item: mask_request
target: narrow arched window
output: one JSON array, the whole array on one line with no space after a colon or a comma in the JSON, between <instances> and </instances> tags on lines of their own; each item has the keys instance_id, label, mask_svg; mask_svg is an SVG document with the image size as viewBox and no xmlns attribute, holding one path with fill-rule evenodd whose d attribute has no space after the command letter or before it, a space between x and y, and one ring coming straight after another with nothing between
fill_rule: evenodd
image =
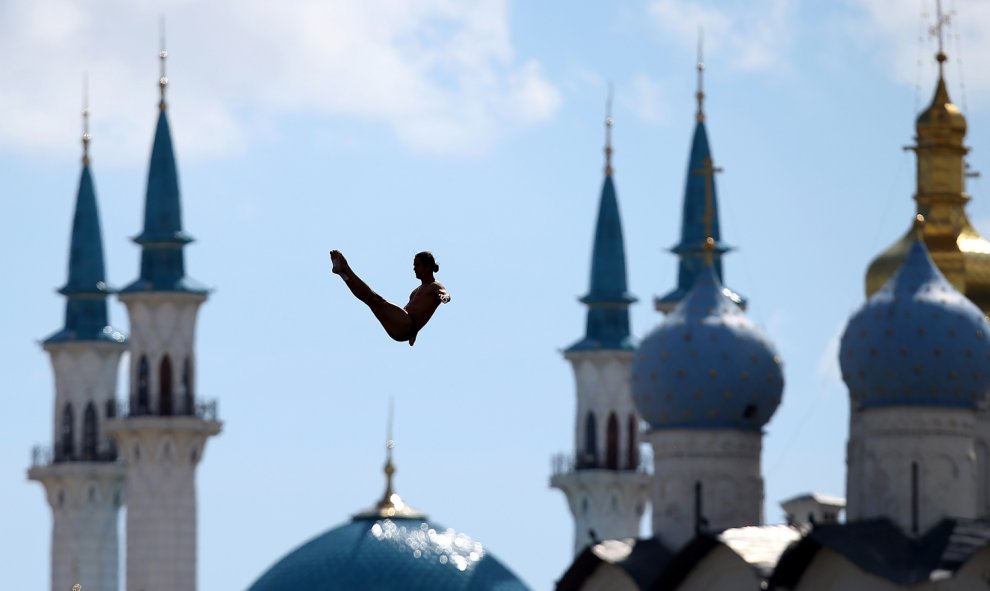
<instances>
[{"instance_id":1,"label":"narrow arched window","mask_svg":"<svg viewBox=\"0 0 990 591\"><path fill-rule=\"evenodd\" d=\"M614 412L609 415L607 424L606 437L606 468L613 470L618 470L619 466L619 425L618 420Z\"/></svg>"},{"instance_id":2,"label":"narrow arched window","mask_svg":"<svg viewBox=\"0 0 990 591\"><path fill-rule=\"evenodd\" d=\"M83 422L82 454L83 460L92 461L97 460L97 444L98 438L97 415L96 409L93 403L89 402L85 408Z\"/></svg>"},{"instance_id":3,"label":"narrow arched window","mask_svg":"<svg viewBox=\"0 0 990 591\"><path fill-rule=\"evenodd\" d=\"M65 460L72 460L75 454L74 447L74 413L71 403L67 403L63 409L61 420L59 450L58 459Z\"/></svg>"},{"instance_id":4,"label":"narrow arched window","mask_svg":"<svg viewBox=\"0 0 990 591\"><path fill-rule=\"evenodd\" d=\"M137 390L136 401L137 405L136 414L140 415L149 414L150 410L149 383L149 373L150 373L148 361L146 356L142 355L138 363ZM136 409L132 409L133 414Z\"/></svg>"},{"instance_id":5,"label":"narrow arched window","mask_svg":"<svg viewBox=\"0 0 990 591\"><path fill-rule=\"evenodd\" d=\"M630 470L637 470L639 462L639 451L638 436L637 421L635 415L630 415L628 418L627 429L628 433L627 437L628 441L627 456L627 468Z\"/></svg>"},{"instance_id":6,"label":"narrow arched window","mask_svg":"<svg viewBox=\"0 0 990 591\"><path fill-rule=\"evenodd\" d=\"M184 408L184 414L190 415L194 415L194 397L193 382L192 363L190 357L185 357L183 365L182 384L183 388Z\"/></svg>"},{"instance_id":7,"label":"narrow arched window","mask_svg":"<svg viewBox=\"0 0 990 591\"><path fill-rule=\"evenodd\" d=\"M585 425L584 447L582 455L579 462L579 467L596 467L598 463L597 447L597 426L594 413L589 411L586 416Z\"/></svg>"},{"instance_id":8,"label":"narrow arched window","mask_svg":"<svg viewBox=\"0 0 990 591\"><path fill-rule=\"evenodd\" d=\"M169 355L165 355L161 361L159 369L159 387L160 391L159 404L159 414L165 416L173 415L173 391L172 366Z\"/></svg>"}]
</instances>

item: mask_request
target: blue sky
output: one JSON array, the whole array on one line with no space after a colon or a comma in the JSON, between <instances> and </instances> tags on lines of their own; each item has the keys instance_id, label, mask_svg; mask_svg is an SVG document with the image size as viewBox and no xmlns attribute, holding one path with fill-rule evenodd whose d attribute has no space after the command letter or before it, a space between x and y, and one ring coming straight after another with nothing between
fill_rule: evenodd
<instances>
[{"instance_id":1,"label":"blue sky","mask_svg":"<svg viewBox=\"0 0 990 591\"><path fill-rule=\"evenodd\" d=\"M843 495L848 402L834 355L844 322L863 301L863 276L869 260L908 229L913 212L914 156L901 148L911 143L915 115L931 98L935 79L930 2L890 0L710 2L652 0L605 3L416 0L264 2L260 0L74 3L63 0L13 0L0 6L0 177L5 185L0 276L5 277L0 354L5 359L6 423L0 449L0 507L7 587L44 589L48 584L50 515L40 486L25 479L31 445L50 442L53 393L51 366L37 342L61 326L64 302L53 290L65 280L69 229L79 172L80 80L89 71L93 162L110 282L121 287L137 276L139 250L127 239L140 231L147 164L157 108L158 18L168 18L170 112L187 230L198 240L186 249L189 275L216 289L199 315L199 393L218 400L225 431L209 443L199 474L199 577L201 589L242 589L290 549L373 503L381 494L387 400L395 399L396 487L413 506L481 541L535 589L549 588L571 559L572 522L561 493L548 488L551 455L573 447L574 383L560 350L582 335L593 225L602 178L603 111L608 81L615 86L615 178L625 233L635 333L640 337L661 320L649 302L675 285L675 258L664 250L675 244L693 120L697 30L705 27L707 122L718 178L723 238L739 249L724 259L727 284L750 300L749 313L773 338L785 363L784 402L767 428L763 458L768 522L780 522L779 500L809 490ZM432 249L454 301L439 311L413 348L392 342L326 267L328 249L339 248L368 282L388 298L402 301L415 285L410 260L417 250ZM990 75L978 57L990 54L990 7L974 0L949 0L954 14L947 38L949 91L968 116L972 168L990 172ZM990 234L990 199L983 180L972 179L969 217ZM112 323L127 329L124 308L111 303Z\"/></svg>"}]
</instances>

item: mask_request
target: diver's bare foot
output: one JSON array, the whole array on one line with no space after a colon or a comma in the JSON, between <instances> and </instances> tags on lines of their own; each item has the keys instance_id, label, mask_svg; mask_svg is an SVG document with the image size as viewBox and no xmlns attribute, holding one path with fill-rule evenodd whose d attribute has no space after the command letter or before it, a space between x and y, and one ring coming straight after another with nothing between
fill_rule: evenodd
<instances>
[{"instance_id":1,"label":"diver's bare foot","mask_svg":"<svg viewBox=\"0 0 990 591\"><path fill-rule=\"evenodd\" d=\"M346 260L340 251L336 250L331 250L329 254L332 264L331 272L340 275L343 280L348 281L349 275L345 272L349 270L349 266Z\"/></svg>"}]
</instances>

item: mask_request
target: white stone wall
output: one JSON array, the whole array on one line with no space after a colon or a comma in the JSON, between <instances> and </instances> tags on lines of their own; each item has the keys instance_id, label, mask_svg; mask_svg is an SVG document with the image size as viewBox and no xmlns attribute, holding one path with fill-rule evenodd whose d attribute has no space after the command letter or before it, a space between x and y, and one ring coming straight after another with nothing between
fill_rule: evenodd
<instances>
[{"instance_id":1,"label":"white stone wall","mask_svg":"<svg viewBox=\"0 0 990 591\"><path fill-rule=\"evenodd\" d=\"M597 457L601 463L605 463L608 417L614 413L618 422L618 440L619 464L623 467L627 466L628 449L630 445L639 446L639 439L630 440L628 433L628 422L633 416L638 427L640 420L631 395L630 381L633 353L629 351L589 351L567 353L566 357L571 362L575 377L577 400L575 420L575 448L576 458L586 450L586 421L589 412L594 413L596 420Z\"/></svg>"},{"instance_id":2,"label":"white stone wall","mask_svg":"<svg viewBox=\"0 0 990 591\"><path fill-rule=\"evenodd\" d=\"M197 294L162 292L121 294L120 299L127 307L130 323L130 380L129 399L132 413L137 409L138 372L142 355L147 359L149 370L149 401L152 412L158 412L160 400L160 378L159 371L162 359L167 354L170 358L172 370L173 407L177 413L183 408L184 391L182 378L184 362L188 358L193 367L192 378L194 383L196 374L195 359L195 330L199 306L206 300L206 294Z\"/></svg>"},{"instance_id":3,"label":"white stone wall","mask_svg":"<svg viewBox=\"0 0 990 591\"><path fill-rule=\"evenodd\" d=\"M889 407L857 411L851 419L850 437L847 449L847 514L849 521L882 517L890 518L907 533L922 534L944 517L974 518L978 512L977 454L975 434L975 413L971 410L924 407ZM912 475L917 469L917 515L914 515Z\"/></svg>"},{"instance_id":4,"label":"white stone wall","mask_svg":"<svg viewBox=\"0 0 990 591\"><path fill-rule=\"evenodd\" d=\"M630 387L630 369L633 356L631 351L602 351L568 352L565 357L571 362L575 377L577 398L575 422L574 460L578 466L586 449L586 422L589 411L595 415L597 468L568 469L552 475L551 486L563 490L575 522L574 551L575 555L593 541L638 537L649 489L650 475L638 471L640 442L638 438L640 420L633 403ZM618 470L606 470L609 416L616 415ZM635 466L630 467L630 445L634 448ZM634 434L630 437L629 428L630 420L635 424Z\"/></svg>"},{"instance_id":5,"label":"white stone wall","mask_svg":"<svg viewBox=\"0 0 990 591\"><path fill-rule=\"evenodd\" d=\"M602 540L634 538L638 536L649 488L650 475L639 472L600 470L582 470L554 475L550 485L565 492L575 525L574 550L575 556L588 545Z\"/></svg>"},{"instance_id":6,"label":"white stone wall","mask_svg":"<svg viewBox=\"0 0 990 591\"><path fill-rule=\"evenodd\" d=\"M56 463L32 468L28 477L44 484L47 499L52 511L51 572L51 591L65 591L78 582L85 589L116 591L118 587L119 549L118 538L118 517L124 490L124 468L119 463Z\"/></svg>"},{"instance_id":7,"label":"white stone wall","mask_svg":"<svg viewBox=\"0 0 990 591\"><path fill-rule=\"evenodd\" d=\"M763 434L731 429L665 429L649 431L644 437L653 445L654 469L652 498L653 512L653 532L674 552L695 536L696 483L701 485L701 513L707 522L706 531L720 531L728 528L763 524L764 488L760 465Z\"/></svg>"},{"instance_id":8,"label":"white stone wall","mask_svg":"<svg viewBox=\"0 0 990 591\"><path fill-rule=\"evenodd\" d=\"M69 590L75 582L94 589L117 590L119 562L118 517L124 490L123 467L113 462L74 461L35 466L28 471L29 479L41 482L52 510L51 583L53 591ZM105 437L108 405L116 400L118 366L126 345L120 343L79 341L45 344L53 370L55 389L52 417L52 459L61 456L63 414L68 404L72 407L72 458L82 458L84 450L84 420L86 407L92 403L95 410L97 453L108 451L100 446Z\"/></svg>"},{"instance_id":9,"label":"white stone wall","mask_svg":"<svg viewBox=\"0 0 990 591\"><path fill-rule=\"evenodd\" d=\"M126 578L128 591L195 591L197 574L197 510L195 484L196 468L202 458L207 438L220 432L220 423L192 417L139 417L121 418L111 422L110 430L126 463L128 509L126 522L127 560Z\"/></svg>"},{"instance_id":10,"label":"white stone wall","mask_svg":"<svg viewBox=\"0 0 990 591\"><path fill-rule=\"evenodd\" d=\"M127 346L123 344L95 342L68 342L44 345L49 354L54 376L55 392L52 427L52 436L53 451L61 442L61 421L66 404L72 404L74 418L73 431L76 454L82 451L84 413L88 403L92 402L96 410L98 439L104 437L103 423L106 417L107 403L116 400L118 369L121 357Z\"/></svg>"}]
</instances>

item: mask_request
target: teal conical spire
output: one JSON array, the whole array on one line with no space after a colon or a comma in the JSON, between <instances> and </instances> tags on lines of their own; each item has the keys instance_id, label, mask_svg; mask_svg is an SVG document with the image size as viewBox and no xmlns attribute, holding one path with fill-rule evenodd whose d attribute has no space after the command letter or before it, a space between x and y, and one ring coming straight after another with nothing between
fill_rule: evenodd
<instances>
[{"instance_id":1,"label":"teal conical spire","mask_svg":"<svg viewBox=\"0 0 990 591\"><path fill-rule=\"evenodd\" d=\"M699 56L696 126L694 131L689 159L682 212L681 240L670 250L679 257L677 288L656 300L656 306L660 311L669 312L682 300L692 287L696 279L705 267L705 240L710 236L716 241L712 254L714 271L720 283L724 284L721 256L732 248L721 241L717 194L714 175L719 169L714 167L706 129L703 107L704 94L702 84L703 64ZM728 298L744 308L746 302L741 296L723 287Z\"/></svg>"},{"instance_id":2,"label":"teal conical spire","mask_svg":"<svg viewBox=\"0 0 990 591\"><path fill-rule=\"evenodd\" d=\"M165 89L168 81L163 67L160 83L161 91L160 110L153 145L148 177L143 231L133 239L142 249L140 278L124 289L123 293L149 291L167 291L202 292L207 290L185 275L184 246L194 240L182 230L180 195L177 170L167 114L167 105L165 101ZM163 62L167 53L163 50L161 54Z\"/></svg>"},{"instance_id":3,"label":"teal conical spire","mask_svg":"<svg viewBox=\"0 0 990 591\"><path fill-rule=\"evenodd\" d=\"M106 296L114 291L106 284L102 237L95 191L88 158L88 109L84 108L83 161L71 231L67 283L57 291L67 297L64 327L45 340L45 344L60 342L104 340L114 342L125 342L125 335L108 325Z\"/></svg>"},{"instance_id":4,"label":"teal conical spire","mask_svg":"<svg viewBox=\"0 0 990 591\"><path fill-rule=\"evenodd\" d=\"M629 350L635 348L630 333L629 312L627 307L637 299L627 291L626 267L621 222L616 193L612 177L611 158L611 137L612 117L606 119L607 140L605 149L606 157L605 180L602 188L593 248L589 293L579 300L588 306L585 337L566 350L570 351L593 350Z\"/></svg>"}]
</instances>

